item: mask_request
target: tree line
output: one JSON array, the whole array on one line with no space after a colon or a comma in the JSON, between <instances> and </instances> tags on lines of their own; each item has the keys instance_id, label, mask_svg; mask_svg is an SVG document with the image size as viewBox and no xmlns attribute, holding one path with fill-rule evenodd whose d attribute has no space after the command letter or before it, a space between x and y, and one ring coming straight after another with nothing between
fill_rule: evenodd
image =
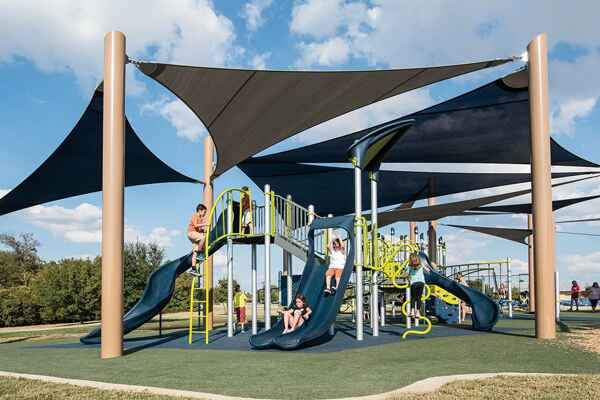
<instances>
[{"instance_id":1,"label":"tree line","mask_svg":"<svg viewBox=\"0 0 600 400\"><path fill-rule=\"evenodd\" d=\"M0 242L6 250L0 250L0 327L67 322L82 322L100 319L101 289L101 256L90 259L67 258L56 261L43 261L38 254L39 242L30 234L12 235L0 234ZM155 244L137 243L125 243L124 252L124 306L126 310L132 307L142 294L150 273L164 263L164 250ZM191 277L185 273L177 281L174 295L166 311L179 311L188 309Z\"/></svg>"}]
</instances>

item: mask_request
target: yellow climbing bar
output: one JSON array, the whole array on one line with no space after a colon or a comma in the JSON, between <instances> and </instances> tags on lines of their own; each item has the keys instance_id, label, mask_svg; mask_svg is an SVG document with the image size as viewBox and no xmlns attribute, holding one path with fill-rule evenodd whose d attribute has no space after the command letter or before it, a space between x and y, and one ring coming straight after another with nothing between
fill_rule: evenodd
<instances>
[{"instance_id":1,"label":"yellow climbing bar","mask_svg":"<svg viewBox=\"0 0 600 400\"><path fill-rule=\"evenodd\" d=\"M436 297L447 303L452 305L456 305L460 304L460 299L456 296L442 288L436 285L430 285L431 289L431 294Z\"/></svg>"},{"instance_id":2,"label":"yellow climbing bar","mask_svg":"<svg viewBox=\"0 0 600 400\"><path fill-rule=\"evenodd\" d=\"M402 338L406 339L407 336L412 334L417 335L425 335L431 332L432 328L432 324L430 319L423 315L418 318L415 317L411 317L419 321L423 321L426 325L425 329L420 330L418 329L408 329L403 333ZM431 295L431 290L428 285L424 285L425 291L420 299L423 301L427 300ZM403 303L401 310L406 319L411 318L408 314L407 309L409 304L408 300Z\"/></svg>"}]
</instances>

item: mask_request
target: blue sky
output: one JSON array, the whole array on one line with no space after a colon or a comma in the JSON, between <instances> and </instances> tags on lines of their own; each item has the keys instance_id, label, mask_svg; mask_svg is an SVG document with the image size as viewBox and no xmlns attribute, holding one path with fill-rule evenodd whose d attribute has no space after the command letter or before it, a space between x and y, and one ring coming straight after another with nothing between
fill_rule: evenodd
<instances>
[{"instance_id":1,"label":"blue sky","mask_svg":"<svg viewBox=\"0 0 600 400\"><path fill-rule=\"evenodd\" d=\"M534 34L547 31L550 48L550 85L552 100L552 136L568 149L591 161L600 161L600 139L596 131L600 125L600 27L595 20L600 8L593 2L577 3L534 1L528 2L506 1L472 2L379 0L375 1L316 0L304 1L237 0L126 1L53 2L52 7L38 4L34 9L25 2L9 0L0 5L0 86L2 94L0 113L0 169L0 194L16 186L55 149L79 118L102 74L102 42L104 33L117 28L127 34L128 54L134 58L194 65L279 69L350 69L395 68L459 63L521 54ZM202 176L202 138L207 132L189 110L162 87L128 66L126 111L132 125L151 150L173 167L196 178ZM100 194L92 194L56 202L0 217L0 231L12 233L33 232L42 244L40 254L47 259L99 254ZM126 235L128 240L156 241L165 247L168 257L176 257L190 250L184 232L190 212L202 194L200 185L167 184L132 188L126 190ZM411 92L331 121L275 146L271 151L290 148L344 134L409 113L482 85L522 65L514 64L473 74ZM527 259L525 246L441 226L440 232L449 242L449 261L454 262L511 257L517 270L523 270ZM573 279L600 280L600 251L597 238L559 235L557 239L557 262L562 284ZM443 222L496 226L525 227L525 220L519 217L451 218ZM600 216L600 201L594 201L557 212L557 219ZM556 190L555 199L599 193L598 184L592 181ZM217 180L215 190L248 184L249 180L236 168ZM249 280L248 249L236 249L236 276L246 286ZM598 226L592 223L560 227L564 230L598 233ZM490 171L515 170L519 167L491 166ZM460 166L463 171L480 171L481 166ZM442 202L480 193L438 199ZM511 187L484 191L488 193L515 189ZM219 256L217 276L224 274ZM274 249L274 260L281 260L279 249ZM415 165L390 167L420 169Z\"/></svg>"}]
</instances>

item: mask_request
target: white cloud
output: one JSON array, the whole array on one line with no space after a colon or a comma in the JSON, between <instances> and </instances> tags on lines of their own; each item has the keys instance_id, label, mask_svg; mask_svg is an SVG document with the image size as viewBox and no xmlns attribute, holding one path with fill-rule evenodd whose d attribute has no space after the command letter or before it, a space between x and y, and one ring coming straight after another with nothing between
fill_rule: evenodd
<instances>
[{"instance_id":1,"label":"white cloud","mask_svg":"<svg viewBox=\"0 0 600 400\"><path fill-rule=\"evenodd\" d=\"M250 31L255 31L263 25L265 21L263 14L266 9L271 6L273 0L251 0L244 5L243 10L241 14L246 21L246 28Z\"/></svg>"},{"instance_id":2,"label":"white cloud","mask_svg":"<svg viewBox=\"0 0 600 400\"><path fill-rule=\"evenodd\" d=\"M581 99L570 99L559 105L552 115L551 132L558 134L564 134L568 136L574 136L575 132L575 124L577 119L583 118L590 114L597 102L597 97Z\"/></svg>"},{"instance_id":3,"label":"white cloud","mask_svg":"<svg viewBox=\"0 0 600 400\"><path fill-rule=\"evenodd\" d=\"M176 230L170 230L164 227L156 227L148 234L141 233L137 228L130 226L125 226L125 242L131 242L154 243L163 248L172 247L174 238L180 235L180 231Z\"/></svg>"},{"instance_id":4,"label":"white cloud","mask_svg":"<svg viewBox=\"0 0 600 400\"><path fill-rule=\"evenodd\" d=\"M345 63L349 58L361 58L373 65L384 65L392 67L409 67L458 63L522 54L531 38L540 32L547 32L551 53L557 43L566 43L586 50L573 59L550 59L550 86L555 133L573 135L575 121L588 115L600 96L600 54L597 50L600 27L595 17L600 11L600 3L590 1L573 8L568 2L555 2L550 8L544 0L537 0L524 3L516 1L454 2L439 0L424 2L390 0L356 1L340 0L311 0L297 3L292 12L291 32L299 35L299 63L305 65L332 65ZM343 53L338 47L337 57L328 56L332 51L326 44L334 39L344 40Z\"/></svg>"},{"instance_id":5,"label":"white cloud","mask_svg":"<svg viewBox=\"0 0 600 400\"><path fill-rule=\"evenodd\" d=\"M0 189L0 198L4 197L5 195L11 191L11 189Z\"/></svg>"},{"instance_id":6,"label":"white cloud","mask_svg":"<svg viewBox=\"0 0 600 400\"><path fill-rule=\"evenodd\" d=\"M296 34L319 39L335 35L342 29L344 34L353 37L361 36L372 24L379 14L379 10L375 7L370 9L367 4L359 1L355 2L347 2L343 0L308 0L308 1L296 3L292 11L292 19L290 27L291 32Z\"/></svg>"},{"instance_id":7,"label":"white cloud","mask_svg":"<svg viewBox=\"0 0 600 400\"><path fill-rule=\"evenodd\" d=\"M266 69L266 64L267 60L271 57L271 52L265 52L267 53L258 54L253 57L250 62L250 64L252 68L262 70Z\"/></svg>"},{"instance_id":8,"label":"white cloud","mask_svg":"<svg viewBox=\"0 0 600 400\"><path fill-rule=\"evenodd\" d=\"M449 234L443 235L448 248L452 250L447 252L447 264L450 265L468 262L480 251L487 246L489 242L478 236L477 239L473 239L471 234L464 230L462 230L458 233Z\"/></svg>"},{"instance_id":9,"label":"white cloud","mask_svg":"<svg viewBox=\"0 0 600 400\"><path fill-rule=\"evenodd\" d=\"M583 255L577 254L567 255L565 259L565 263L567 264L567 270L570 274L574 275L579 274L587 274L598 273L599 269L600 261L600 252L594 252L589 254Z\"/></svg>"},{"instance_id":10,"label":"white cloud","mask_svg":"<svg viewBox=\"0 0 600 400\"><path fill-rule=\"evenodd\" d=\"M193 142L198 142L201 137L205 136L207 131L198 117L179 99L169 100L166 96L156 101L144 104L141 108L141 113L148 112L158 114L169 122L176 130L177 136Z\"/></svg>"},{"instance_id":11,"label":"white cloud","mask_svg":"<svg viewBox=\"0 0 600 400\"><path fill-rule=\"evenodd\" d=\"M511 260L511 272L513 275L520 274L527 274L528 272L528 263L529 262L514 258L512 259Z\"/></svg>"},{"instance_id":12,"label":"white cloud","mask_svg":"<svg viewBox=\"0 0 600 400\"><path fill-rule=\"evenodd\" d=\"M150 58L182 64L207 65L224 65L239 55L240 50L235 44L236 38L232 22L223 15L218 14L210 0L183 0L176 2L160 0L151 3L141 0L121 1L113 0L100 2L67 0L37 3L34 7L28 2L16 0L5 0L0 15L0 37L5 38L0 43L0 62L10 62L19 56L28 59L44 72L72 72L84 90L90 92L102 77L103 38L105 33L112 30L119 30L127 34L127 53L133 57ZM130 84L129 89L140 89Z\"/></svg>"},{"instance_id":13,"label":"white cloud","mask_svg":"<svg viewBox=\"0 0 600 400\"><path fill-rule=\"evenodd\" d=\"M83 203L74 208L67 208L55 205L49 206L38 205L24 210L23 214L28 221L35 226L39 227L64 238L69 241L80 243L97 243L101 241L101 209L94 205L87 203Z\"/></svg>"},{"instance_id":14,"label":"white cloud","mask_svg":"<svg viewBox=\"0 0 600 400\"><path fill-rule=\"evenodd\" d=\"M68 208L55 205L49 206L39 205L24 210L22 214L29 223L42 229L46 230L71 242L80 243L100 243L102 236L102 209L89 203L83 203L73 208ZM164 248L172 247L174 238L180 235L180 231L168 229L164 227L156 227L146 234L134 226L125 225L124 235L127 242L138 241L146 243L155 243Z\"/></svg>"},{"instance_id":15,"label":"white cloud","mask_svg":"<svg viewBox=\"0 0 600 400\"><path fill-rule=\"evenodd\" d=\"M309 43L300 43L299 46L301 53L301 57L298 61L297 64L305 66L316 65L321 65L326 66L337 65L348 61L350 53L350 46L343 38L335 37L320 43L315 42Z\"/></svg>"}]
</instances>

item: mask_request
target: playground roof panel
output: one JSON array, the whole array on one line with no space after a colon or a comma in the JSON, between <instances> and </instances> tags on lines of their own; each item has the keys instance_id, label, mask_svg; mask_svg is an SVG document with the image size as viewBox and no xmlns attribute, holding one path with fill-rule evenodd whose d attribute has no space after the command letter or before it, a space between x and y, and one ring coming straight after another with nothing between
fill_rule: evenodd
<instances>
[{"instance_id":1,"label":"playground roof panel","mask_svg":"<svg viewBox=\"0 0 600 400\"><path fill-rule=\"evenodd\" d=\"M413 126L387 154L384 163L467 163L530 164L529 101L527 70L521 70L462 95L410 115L399 118L393 121L409 118L417 120ZM257 158L277 162L338 163L347 161L346 151L355 140L392 121L323 142ZM597 167L597 165L570 152L551 139L552 165Z\"/></svg>"},{"instance_id":2,"label":"playground roof panel","mask_svg":"<svg viewBox=\"0 0 600 400\"><path fill-rule=\"evenodd\" d=\"M513 241L518 243L527 245L526 239L531 235L532 231L528 229L508 228L489 227L473 226L458 225L448 224L443 224L444 226L448 226L460 229L464 229L509 240Z\"/></svg>"},{"instance_id":3,"label":"playground roof panel","mask_svg":"<svg viewBox=\"0 0 600 400\"><path fill-rule=\"evenodd\" d=\"M302 204L313 204L320 215L332 213L336 215L354 212L354 169L345 168L287 163L276 163L258 159L249 159L238 165L260 188L268 183L275 192L292 195L295 202ZM379 172L379 187L378 202L380 207L384 207L429 197L435 197L467 191L530 181L530 175L521 173L442 173L398 171L384 171ZM370 204L369 181L364 173L362 185L363 204ZM478 206L491 203L475 203L465 208L461 208L461 212ZM576 173L566 173L564 174L553 174L554 178L574 175Z\"/></svg>"},{"instance_id":4,"label":"playground roof panel","mask_svg":"<svg viewBox=\"0 0 600 400\"><path fill-rule=\"evenodd\" d=\"M0 200L0 215L48 202L102 190L102 149L103 93L100 86L95 92L83 115L69 134L53 153L29 176ZM145 146L126 119L125 144L125 186L132 186L155 183L176 182L189 182L195 183L199 182L176 171L163 162Z\"/></svg>"},{"instance_id":5,"label":"playground roof panel","mask_svg":"<svg viewBox=\"0 0 600 400\"><path fill-rule=\"evenodd\" d=\"M460 75L509 62L513 59L499 59L467 64L433 67L389 70L354 71L270 71L212 68L141 62L135 63L143 73L159 82L177 96L194 112L207 128L215 144L218 157L215 176L219 175L251 156L287 138L335 117L376 102L405 92Z\"/></svg>"}]
</instances>

